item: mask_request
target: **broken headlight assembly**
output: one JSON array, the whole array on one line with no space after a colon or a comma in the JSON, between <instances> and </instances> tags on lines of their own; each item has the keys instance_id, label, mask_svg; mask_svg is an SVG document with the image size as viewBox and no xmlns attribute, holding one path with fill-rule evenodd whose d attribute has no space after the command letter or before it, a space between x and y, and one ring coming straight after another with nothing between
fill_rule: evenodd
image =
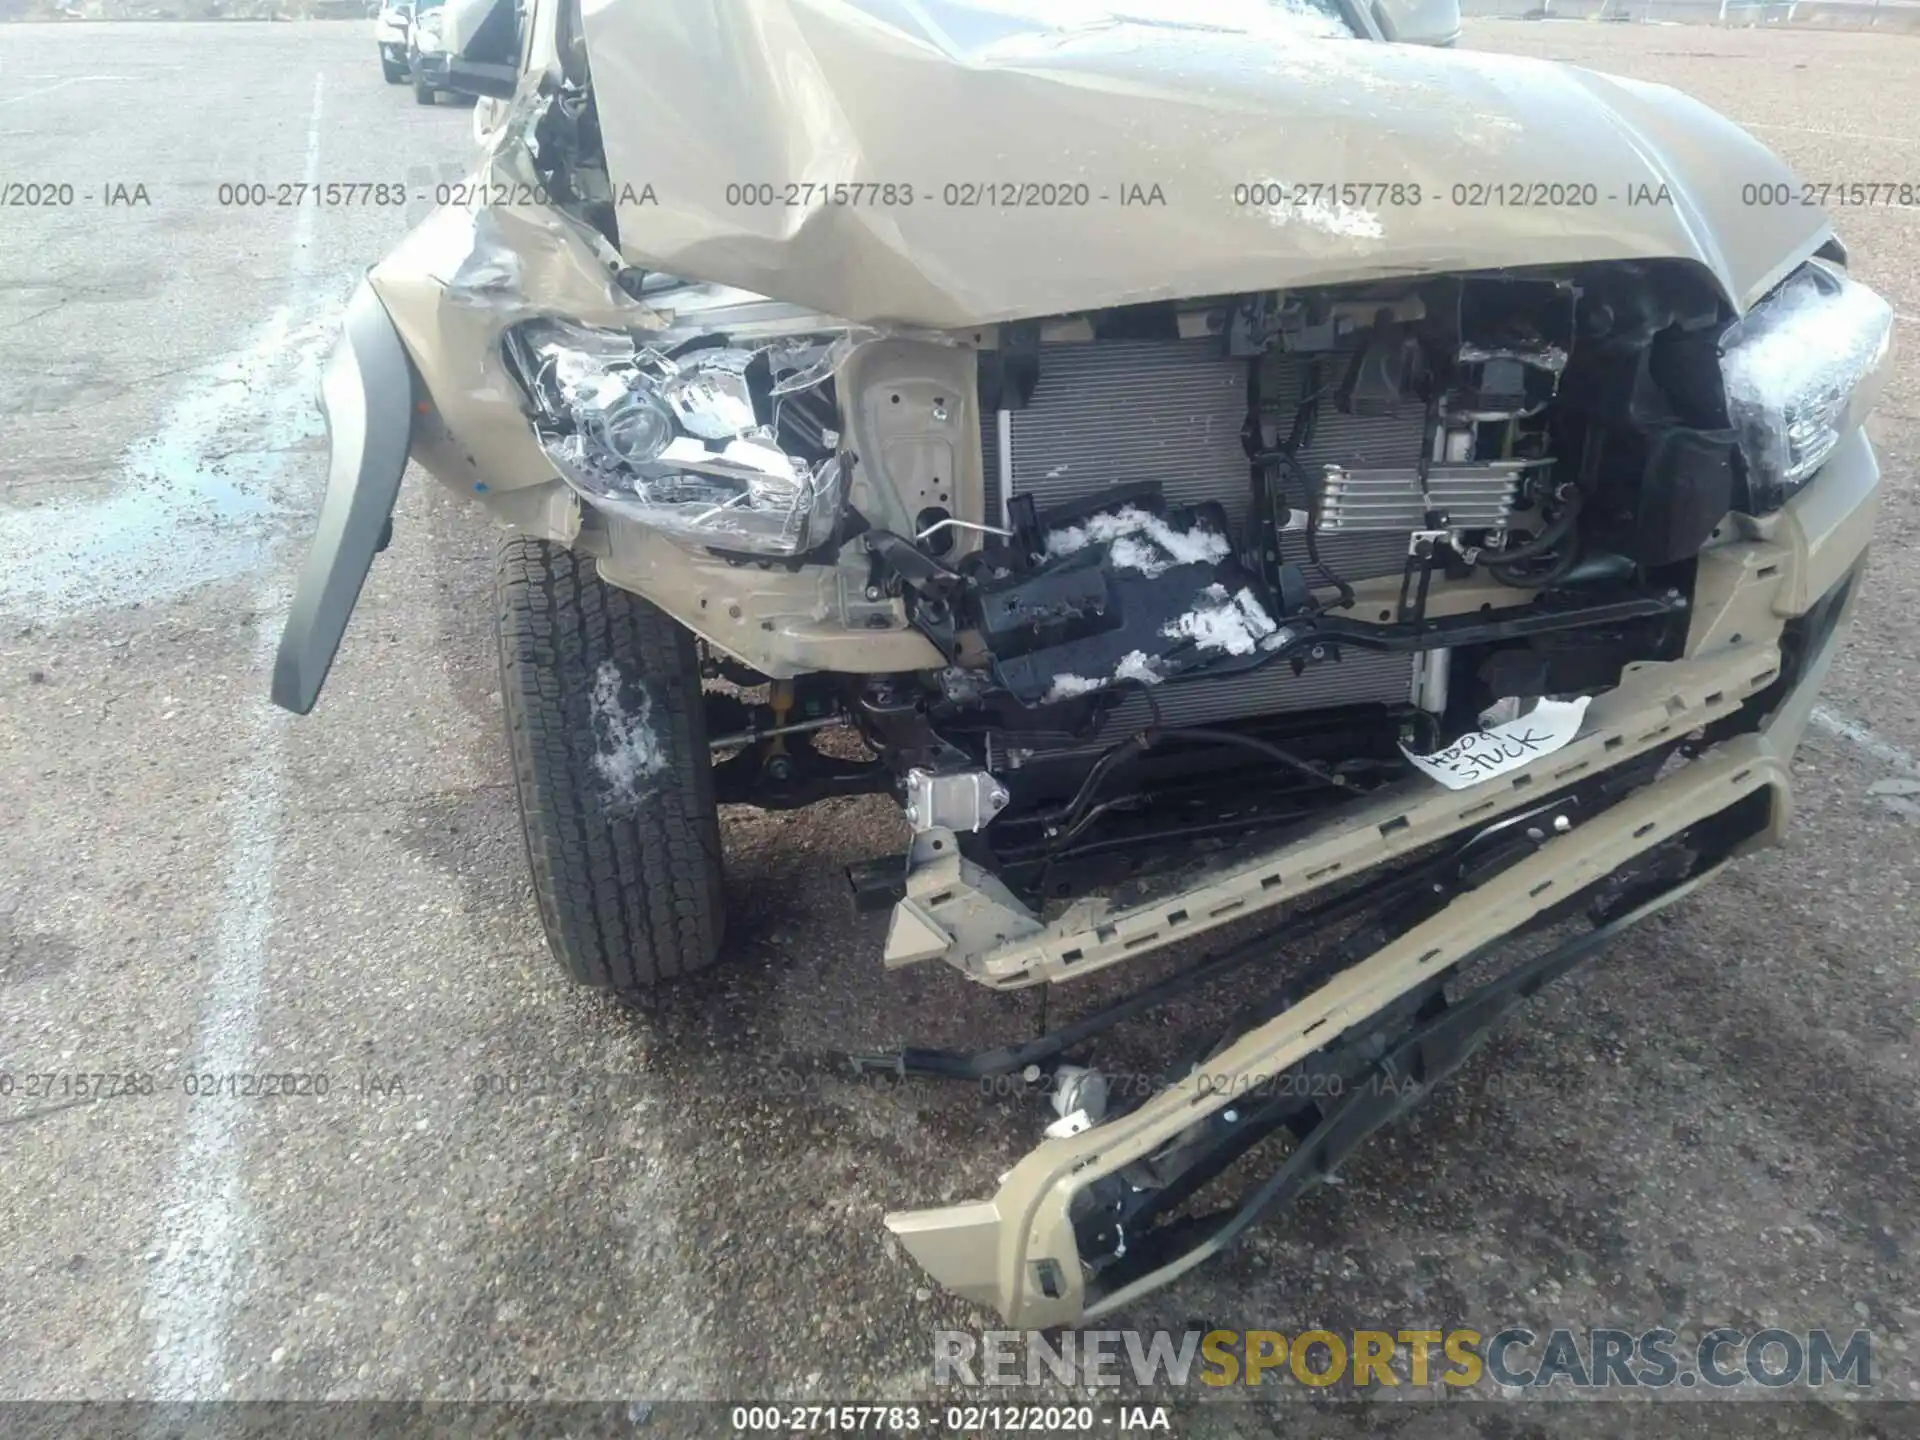
<instances>
[{"instance_id":1,"label":"broken headlight assembly","mask_svg":"<svg viewBox=\"0 0 1920 1440\"><path fill-rule=\"evenodd\" d=\"M679 539L728 552L789 557L808 553L834 538L846 491L827 341L794 341L748 349L706 339L659 348L628 334L545 319L516 326L503 336L503 354L528 399L536 437L560 475L592 506Z\"/></svg>"},{"instance_id":2,"label":"broken headlight assembly","mask_svg":"<svg viewBox=\"0 0 1920 1440\"><path fill-rule=\"evenodd\" d=\"M1760 515L1778 508L1813 476L1846 434L1859 425L1874 404L1886 378L1894 313L1883 297L1837 270L1814 261L1798 270L1726 332L1721 341L1721 366L1729 414L1746 467L1749 510Z\"/></svg>"}]
</instances>

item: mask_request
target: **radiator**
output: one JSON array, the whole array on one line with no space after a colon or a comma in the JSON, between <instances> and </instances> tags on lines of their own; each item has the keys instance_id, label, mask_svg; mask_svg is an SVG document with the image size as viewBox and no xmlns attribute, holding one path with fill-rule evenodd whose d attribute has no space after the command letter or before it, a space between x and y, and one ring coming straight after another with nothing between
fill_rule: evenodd
<instances>
[{"instance_id":1,"label":"radiator","mask_svg":"<svg viewBox=\"0 0 1920 1440\"><path fill-rule=\"evenodd\" d=\"M1170 503L1219 502L1239 534L1253 504L1252 475L1241 435L1248 408L1248 362L1222 357L1217 340L1117 341L1045 347L1031 404L1010 414L1012 493L1031 496L1040 511L1120 486L1156 483ZM1366 703L1407 703L1412 687L1413 657L1347 649L1339 663L1310 666L1297 678L1285 663L1234 677L1169 682L1153 695L1166 724L1201 724L1230 717ZM1421 452L1423 419L1348 417L1327 404L1320 407L1313 441L1299 457L1310 475L1331 463L1351 468L1412 465ZM1325 564L1349 581L1400 572L1408 550L1406 533L1362 533L1321 536L1316 545ZM1293 356L1263 360L1262 384L1289 420L1301 388L1301 365ZM1001 514L997 416L988 411L982 424L989 519ZM1144 695L1128 695L1107 723L1115 733L1138 727L1150 715ZM1305 561L1303 539L1284 536L1283 558Z\"/></svg>"}]
</instances>

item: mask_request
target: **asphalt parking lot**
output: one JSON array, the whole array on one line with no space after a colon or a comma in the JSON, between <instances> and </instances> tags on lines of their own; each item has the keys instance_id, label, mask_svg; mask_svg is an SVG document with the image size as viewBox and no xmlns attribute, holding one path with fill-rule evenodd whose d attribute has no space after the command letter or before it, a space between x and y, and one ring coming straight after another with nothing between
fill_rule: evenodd
<instances>
[{"instance_id":1,"label":"asphalt parking lot","mask_svg":"<svg viewBox=\"0 0 1920 1440\"><path fill-rule=\"evenodd\" d=\"M0 1398L836 1398L928 1393L932 1331L998 1323L930 1286L880 1226L885 1209L976 1198L1038 1134L1033 1110L964 1090L857 1086L833 1068L844 1049L994 1042L1032 1023L1032 999L986 996L944 970L880 971L881 920L848 913L841 869L905 837L882 801L839 802L801 818L728 815L732 961L707 989L642 1016L564 987L546 956L528 890L500 724L490 625L491 534L454 499L415 473L318 712L301 722L267 708L265 668L323 474L314 377L351 284L465 168L471 113L383 85L366 24L0 26L2 178L73 183L82 203L0 216L0 1073L0 1333ZM1138 1329L1668 1326L1872 1330L1877 1396L1920 1400L1920 1286L1916 1286L1920 820L1920 780L1920 365L1904 364L1874 422L1889 480L1871 579L1802 762L1793 838L1652 923L1498 1039L1433 1102L1284 1220L1129 1314ZM1674 83L1752 127L1810 180L1920 182L1919 37L1483 21L1466 42ZM1838 211L1856 271L1894 301L1907 354L1920 350L1920 209ZM223 183L389 182L404 201L325 209L239 203ZM301 1075L310 1093L268 1100L186 1094L188 1073ZM154 1076L154 1093L87 1102L25 1076ZM1867 1422L1823 1414L1828 1434Z\"/></svg>"}]
</instances>

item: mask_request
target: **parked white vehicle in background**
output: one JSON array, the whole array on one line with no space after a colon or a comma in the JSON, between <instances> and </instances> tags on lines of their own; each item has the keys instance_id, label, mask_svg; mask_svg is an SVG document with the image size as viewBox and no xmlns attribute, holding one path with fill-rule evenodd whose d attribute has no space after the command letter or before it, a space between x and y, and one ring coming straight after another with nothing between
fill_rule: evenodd
<instances>
[{"instance_id":1,"label":"parked white vehicle in background","mask_svg":"<svg viewBox=\"0 0 1920 1440\"><path fill-rule=\"evenodd\" d=\"M444 0L416 0L408 50L408 70L417 103L432 105L439 91L448 89L448 49L442 37L442 26L445 14Z\"/></svg>"},{"instance_id":2,"label":"parked white vehicle in background","mask_svg":"<svg viewBox=\"0 0 1920 1440\"><path fill-rule=\"evenodd\" d=\"M397 84L408 78L408 43L413 14L412 0L390 0L379 9L376 21L376 36L383 75L388 84Z\"/></svg>"},{"instance_id":3,"label":"parked white vehicle in background","mask_svg":"<svg viewBox=\"0 0 1920 1440\"><path fill-rule=\"evenodd\" d=\"M518 75L519 35L524 12L514 0L415 0L407 64L418 102L431 105L442 90L474 98L506 99L513 95Z\"/></svg>"}]
</instances>

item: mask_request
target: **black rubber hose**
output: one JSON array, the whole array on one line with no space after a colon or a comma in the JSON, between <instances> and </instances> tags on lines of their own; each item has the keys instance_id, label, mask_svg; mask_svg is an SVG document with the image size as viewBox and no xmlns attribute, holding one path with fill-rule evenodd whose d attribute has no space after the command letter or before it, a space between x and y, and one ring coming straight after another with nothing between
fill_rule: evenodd
<instances>
[{"instance_id":1,"label":"black rubber hose","mask_svg":"<svg viewBox=\"0 0 1920 1440\"><path fill-rule=\"evenodd\" d=\"M1121 764L1148 749L1154 743L1148 730L1136 733L1117 743L1096 760L1065 810L1056 840L1067 835L1108 774Z\"/></svg>"},{"instance_id":2,"label":"black rubber hose","mask_svg":"<svg viewBox=\"0 0 1920 1440\"><path fill-rule=\"evenodd\" d=\"M1171 741L1183 740L1240 747L1262 755L1321 785L1358 793L1359 787L1349 780L1268 741L1231 731L1197 727L1162 730L1156 727L1139 732L1120 742L1096 760L1063 814L1062 820L1048 847L1049 854L1067 845L1082 832L1093 817L1084 814L1101 784L1118 766L1149 749Z\"/></svg>"},{"instance_id":3,"label":"black rubber hose","mask_svg":"<svg viewBox=\"0 0 1920 1440\"><path fill-rule=\"evenodd\" d=\"M1572 530L1580 515L1582 506L1579 492L1575 491L1568 499L1560 516L1550 523L1532 540L1521 546L1498 552L1498 559L1489 558L1486 562L1488 568L1498 579L1500 570L1510 570L1517 563L1538 558L1553 550ZM1507 579L1504 583L1517 583Z\"/></svg>"},{"instance_id":4,"label":"black rubber hose","mask_svg":"<svg viewBox=\"0 0 1920 1440\"><path fill-rule=\"evenodd\" d=\"M1488 571L1498 582L1519 588L1547 589L1558 583L1570 573L1581 557L1582 551L1577 535L1568 535L1563 551L1545 571L1535 574L1520 572L1505 564L1489 564Z\"/></svg>"},{"instance_id":5,"label":"black rubber hose","mask_svg":"<svg viewBox=\"0 0 1920 1440\"><path fill-rule=\"evenodd\" d=\"M1309 559L1324 580L1336 587L1339 593L1339 599L1334 607L1320 607L1350 609L1355 603L1355 593L1352 587L1341 577L1320 557L1317 547L1317 518L1310 508L1305 535L1305 544Z\"/></svg>"},{"instance_id":6,"label":"black rubber hose","mask_svg":"<svg viewBox=\"0 0 1920 1440\"><path fill-rule=\"evenodd\" d=\"M1238 747L1258 753L1318 783L1353 792L1359 789L1348 779L1266 740L1237 732L1199 727L1183 727L1159 733L1153 743L1176 740L1190 740Z\"/></svg>"},{"instance_id":7,"label":"black rubber hose","mask_svg":"<svg viewBox=\"0 0 1920 1440\"><path fill-rule=\"evenodd\" d=\"M1305 546L1310 564L1318 571L1323 581L1338 589L1340 599L1332 606L1321 606L1316 609L1351 608L1355 602L1355 594L1351 586L1321 558L1317 545L1318 518L1315 493L1291 448L1279 452L1278 457L1299 487L1307 518L1304 534Z\"/></svg>"}]
</instances>

